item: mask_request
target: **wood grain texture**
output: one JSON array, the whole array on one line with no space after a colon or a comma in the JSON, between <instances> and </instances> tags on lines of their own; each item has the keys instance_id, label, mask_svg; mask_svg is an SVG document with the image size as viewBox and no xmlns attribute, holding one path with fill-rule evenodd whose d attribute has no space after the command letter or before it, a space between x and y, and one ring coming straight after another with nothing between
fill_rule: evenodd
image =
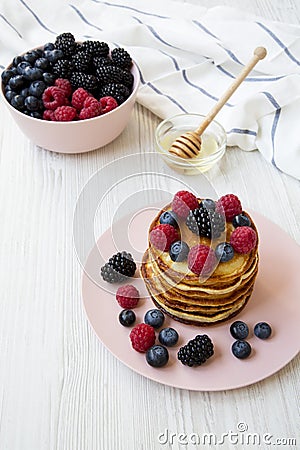
<instances>
[{"instance_id":1,"label":"wood grain texture","mask_svg":"<svg viewBox=\"0 0 300 450\"><path fill-rule=\"evenodd\" d=\"M29 142L15 126L2 103L0 109L0 224L1 233L0 250L0 342L1 354L0 377L0 450L142 450L200 448L193 445L184 446L175 441L173 445L159 445L158 435L166 429L175 433L214 433L218 436L230 430L236 431L238 422L247 422L249 432L272 434L276 437L297 437L300 441L299 416L300 406L299 393L300 355L275 375L250 387L224 392L198 393L163 386L142 377L122 364L100 343L87 322L83 309L81 295L81 267L76 257L72 237L73 214L80 191L95 171L107 164L130 153L140 152L143 163L147 168L144 152L153 150L154 130L160 120L143 107L136 105L129 124L120 137L104 149L83 155L73 156L60 155L37 148ZM281 173L263 159L259 152L246 152L230 147L219 165L206 174L218 194L231 191L238 194L246 208L251 208L265 215L281 226L300 244L300 182ZM202 0L188 0L203 6L230 5L264 17L292 23L300 23L300 3L296 0ZM105 229L110 223L109 207L101 217L99 228ZM122 194L122 186L116 189L116 203ZM247 448L247 446L235 447L228 444L218 448ZM164 188L161 178L158 182Z\"/></svg>"}]
</instances>

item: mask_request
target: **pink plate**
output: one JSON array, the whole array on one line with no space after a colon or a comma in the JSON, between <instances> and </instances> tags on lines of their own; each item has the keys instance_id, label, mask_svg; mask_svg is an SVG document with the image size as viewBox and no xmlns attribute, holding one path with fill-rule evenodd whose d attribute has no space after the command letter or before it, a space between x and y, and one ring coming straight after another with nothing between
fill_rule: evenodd
<instances>
[{"instance_id":1,"label":"pink plate","mask_svg":"<svg viewBox=\"0 0 300 450\"><path fill-rule=\"evenodd\" d=\"M185 325L166 317L164 326L172 326L178 331L180 338L178 345L169 349L170 358L168 364L162 368L153 368L146 363L145 355L132 350L129 338L130 329L119 325L118 316L121 309L116 300L114 294L118 286L103 282L99 274L99 269L108 258L118 251L125 250L132 253L136 261L139 261L142 253L147 246L147 235L150 222L156 213L156 208L150 208L133 216L125 218L115 224L113 234L111 229L107 230L99 239L86 262L82 289L84 306L89 321L99 339L119 360L138 373L152 380L174 387L198 391L217 391L238 388L255 383L273 374L290 362L299 353L300 331L300 305L299 301L300 283L299 269L300 261L300 246L279 227L258 213L253 213L253 217L258 228L260 236L260 268L253 295L245 309L238 315L238 319L245 321L249 325L250 333L248 340L252 347L252 353L247 360L239 360L232 355L231 346L234 340L229 333L229 327L233 320L222 324L206 327L198 327ZM176 357L179 347L198 334L209 334L215 346L215 353L203 366L191 368L182 365ZM138 273L131 283L137 287L143 297L135 310L137 317L136 323L142 322L145 312L154 306ZM267 321L272 327L273 333L269 339L264 341L254 336L253 327L259 321Z\"/></svg>"}]
</instances>

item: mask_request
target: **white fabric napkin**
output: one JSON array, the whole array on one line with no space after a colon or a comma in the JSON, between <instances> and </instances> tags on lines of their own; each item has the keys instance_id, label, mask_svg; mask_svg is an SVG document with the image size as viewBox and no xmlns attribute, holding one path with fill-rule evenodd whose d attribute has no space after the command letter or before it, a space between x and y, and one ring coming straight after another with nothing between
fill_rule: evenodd
<instances>
[{"instance_id":1,"label":"white fabric napkin","mask_svg":"<svg viewBox=\"0 0 300 450\"><path fill-rule=\"evenodd\" d=\"M71 31L77 40L94 39L106 41L113 46L118 45L126 48L138 65L141 73L141 84L137 100L160 117L165 118L182 112L207 113L251 57L256 46L265 46L268 52L267 57L259 63L215 118L223 125L227 132L229 146L238 146L244 150L258 149L264 157L280 170L300 179L300 142L298 124L300 113L300 26L268 21L229 7L204 8L200 6L180 3L174 0L155 1L139 0L78 0L42 2L37 0L11 0L0 5L0 68L4 68L13 56L37 45L52 41L62 32Z\"/></svg>"}]
</instances>

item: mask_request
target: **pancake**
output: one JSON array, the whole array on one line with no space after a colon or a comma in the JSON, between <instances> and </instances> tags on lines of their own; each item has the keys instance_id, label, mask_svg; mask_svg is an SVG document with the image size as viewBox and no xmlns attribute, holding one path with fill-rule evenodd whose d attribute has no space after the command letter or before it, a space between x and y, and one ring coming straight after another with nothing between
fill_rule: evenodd
<instances>
[{"instance_id":1,"label":"pancake","mask_svg":"<svg viewBox=\"0 0 300 450\"><path fill-rule=\"evenodd\" d=\"M187 261L179 262L173 262L168 251L161 251L154 247L149 241L149 245L143 256L140 272L149 293L155 305L165 313L174 319L184 323L203 326L214 324L230 319L236 315L245 307L251 296L258 271L258 238L255 247L247 254L242 254L235 252L233 258L226 262L219 262L213 272L208 276L202 277L192 272L188 267ZM179 227L182 240L186 242L190 248L200 243L210 246L214 249L221 242L229 242L231 234L235 228L232 223L227 221L224 234L213 241L208 238L203 238L193 233L185 224L185 219L179 219ZM149 230L149 235L155 226L159 225L160 216L164 211L171 210L171 203L160 211L150 225ZM257 234L257 230L253 221L249 214L243 211L243 214L247 215L251 222L251 226Z\"/></svg>"}]
</instances>

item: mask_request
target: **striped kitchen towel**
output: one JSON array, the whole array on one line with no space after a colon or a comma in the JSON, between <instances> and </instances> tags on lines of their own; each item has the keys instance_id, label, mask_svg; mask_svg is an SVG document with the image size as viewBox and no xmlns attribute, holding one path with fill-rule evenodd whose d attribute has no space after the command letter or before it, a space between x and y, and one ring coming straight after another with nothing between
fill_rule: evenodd
<instances>
[{"instance_id":1,"label":"striped kitchen towel","mask_svg":"<svg viewBox=\"0 0 300 450\"><path fill-rule=\"evenodd\" d=\"M49 2L34 0L11 0L0 5L0 64L3 69L13 56L29 48L54 40L56 35L68 31L72 32L78 40L93 39L106 41L112 46L124 46L138 64L141 74L141 84L138 95L138 101L161 118L184 112L207 113L250 58L256 46L266 46L268 53L267 58L259 63L219 113L216 119L226 128L229 146L237 146L244 150L258 149L264 157L280 170L300 179L300 141L297 123L300 116L300 26L269 21L228 7L205 8L197 5L168 0L162 2L141 0L116 0L112 1L90 0L53 0Z\"/></svg>"}]
</instances>

